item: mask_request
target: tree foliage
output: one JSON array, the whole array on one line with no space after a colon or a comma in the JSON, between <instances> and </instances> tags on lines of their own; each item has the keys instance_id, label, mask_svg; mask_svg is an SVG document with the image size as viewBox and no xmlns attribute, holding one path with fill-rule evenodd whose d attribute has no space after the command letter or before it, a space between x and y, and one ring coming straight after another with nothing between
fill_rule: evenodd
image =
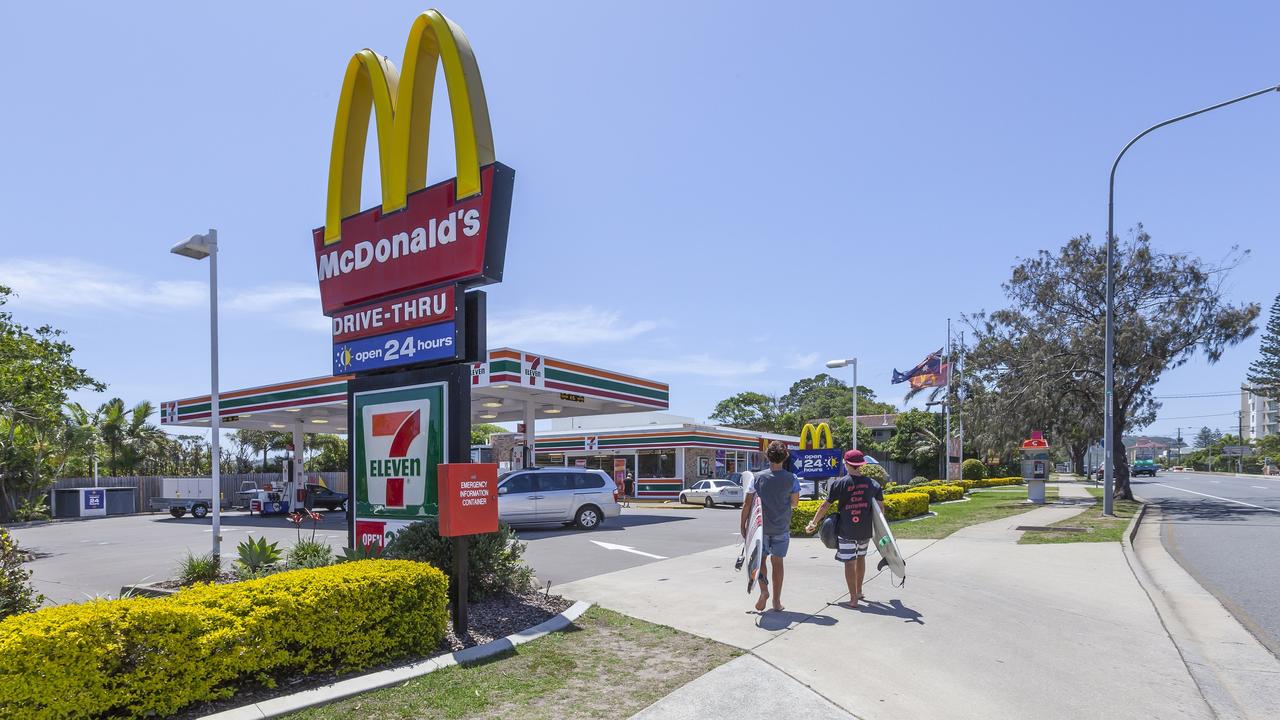
<instances>
[{"instance_id":1,"label":"tree foliage","mask_svg":"<svg viewBox=\"0 0 1280 720\"><path fill-rule=\"evenodd\" d=\"M1251 363L1247 377L1248 383L1256 394L1269 399L1280 399L1280 294L1273 303L1265 332L1261 340L1260 353L1259 357Z\"/></svg>"},{"instance_id":2,"label":"tree foliage","mask_svg":"<svg viewBox=\"0 0 1280 720\"><path fill-rule=\"evenodd\" d=\"M1018 262L1004 288L1010 307L969 319L978 339L967 366L988 446L1002 447L1014 436L1035 429L1056 429L1061 435L1102 436L1097 425L1086 422L1090 412L1101 422L1105 304L1105 245L1084 236L1073 238L1055 252L1044 251ZM1115 425L1110 447L1119 447L1125 430L1149 424L1159 406L1151 392L1164 371L1181 365L1198 354L1215 363L1226 349L1251 335L1260 308L1255 304L1232 305L1223 298L1222 283L1245 255L1234 250L1222 265L1211 265L1191 255L1153 251L1149 236L1140 227L1131 241L1117 243L1115 259L1115 393L1112 399ZM1131 499L1127 459L1123 453L1116 453L1116 495Z\"/></svg>"}]
</instances>

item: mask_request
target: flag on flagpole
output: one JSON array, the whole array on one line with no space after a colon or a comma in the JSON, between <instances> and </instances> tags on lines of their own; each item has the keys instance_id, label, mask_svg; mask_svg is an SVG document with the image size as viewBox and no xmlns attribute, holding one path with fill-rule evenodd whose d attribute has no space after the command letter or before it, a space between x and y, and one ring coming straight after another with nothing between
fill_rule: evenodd
<instances>
[{"instance_id":1,"label":"flag on flagpole","mask_svg":"<svg viewBox=\"0 0 1280 720\"><path fill-rule=\"evenodd\" d=\"M925 359L910 370L904 373L893 369L891 384L898 384L903 382L912 381L912 387L927 387L933 385L916 385L914 378L927 375L936 376L942 372L943 363L942 358L942 348L929 354Z\"/></svg>"},{"instance_id":2,"label":"flag on flagpole","mask_svg":"<svg viewBox=\"0 0 1280 720\"><path fill-rule=\"evenodd\" d=\"M930 372L920 373L910 377L909 382L912 389L918 389L932 387L943 387L948 385L950 372L951 364L943 361L939 366L937 372Z\"/></svg>"}]
</instances>

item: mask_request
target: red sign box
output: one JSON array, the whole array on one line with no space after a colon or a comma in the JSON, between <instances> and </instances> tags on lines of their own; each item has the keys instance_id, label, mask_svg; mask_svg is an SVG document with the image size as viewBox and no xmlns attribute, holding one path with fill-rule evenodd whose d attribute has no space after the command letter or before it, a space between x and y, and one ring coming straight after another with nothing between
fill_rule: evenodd
<instances>
[{"instance_id":1,"label":"red sign box","mask_svg":"<svg viewBox=\"0 0 1280 720\"><path fill-rule=\"evenodd\" d=\"M357 520L355 529L356 537L356 547L361 548L369 548L379 551L384 547L386 523L381 521Z\"/></svg>"},{"instance_id":2,"label":"red sign box","mask_svg":"<svg viewBox=\"0 0 1280 720\"><path fill-rule=\"evenodd\" d=\"M497 465L492 463L450 463L438 465L439 493L439 527L441 536L462 536L497 532L498 526Z\"/></svg>"},{"instance_id":3,"label":"red sign box","mask_svg":"<svg viewBox=\"0 0 1280 720\"><path fill-rule=\"evenodd\" d=\"M452 320L455 315L455 287L450 286L410 294L337 312L332 317L333 343L339 343Z\"/></svg>"},{"instance_id":4,"label":"red sign box","mask_svg":"<svg viewBox=\"0 0 1280 720\"><path fill-rule=\"evenodd\" d=\"M342 220L340 241L326 246L323 227L312 232L323 311L331 317L342 310L407 291L456 281L471 286L502 281L514 171L497 162L481 169L482 193L459 201L455 200L455 178L408 195L406 207L385 216L379 206Z\"/></svg>"}]
</instances>

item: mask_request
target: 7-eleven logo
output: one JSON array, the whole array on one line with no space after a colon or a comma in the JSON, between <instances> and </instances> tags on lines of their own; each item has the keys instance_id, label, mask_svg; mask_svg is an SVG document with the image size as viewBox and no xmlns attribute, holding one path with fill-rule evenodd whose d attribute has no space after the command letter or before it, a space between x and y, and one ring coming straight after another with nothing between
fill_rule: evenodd
<instances>
[{"instance_id":1,"label":"7-eleven logo","mask_svg":"<svg viewBox=\"0 0 1280 720\"><path fill-rule=\"evenodd\" d=\"M527 363L523 373L527 376L529 385L539 385L543 374L542 364L542 360L541 356L525 355Z\"/></svg>"},{"instance_id":2,"label":"7-eleven logo","mask_svg":"<svg viewBox=\"0 0 1280 720\"><path fill-rule=\"evenodd\" d=\"M364 407L364 433L368 496L368 502L389 509L398 509L424 504L426 486L425 465L427 436L424 432L423 419L429 410L429 403L426 399L369 406Z\"/></svg>"}]
</instances>

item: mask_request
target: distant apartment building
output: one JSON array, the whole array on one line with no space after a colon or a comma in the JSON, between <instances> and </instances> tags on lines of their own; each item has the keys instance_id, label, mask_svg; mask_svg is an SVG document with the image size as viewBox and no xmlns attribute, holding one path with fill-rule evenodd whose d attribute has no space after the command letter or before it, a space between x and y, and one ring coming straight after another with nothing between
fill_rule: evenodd
<instances>
[{"instance_id":1,"label":"distant apartment building","mask_svg":"<svg viewBox=\"0 0 1280 720\"><path fill-rule=\"evenodd\" d=\"M1243 430L1247 439L1255 440L1280 433L1280 402L1254 394L1248 387L1242 386L1240 410L1242 414L1242 421Z\"/></svg>"}]
</instances>

